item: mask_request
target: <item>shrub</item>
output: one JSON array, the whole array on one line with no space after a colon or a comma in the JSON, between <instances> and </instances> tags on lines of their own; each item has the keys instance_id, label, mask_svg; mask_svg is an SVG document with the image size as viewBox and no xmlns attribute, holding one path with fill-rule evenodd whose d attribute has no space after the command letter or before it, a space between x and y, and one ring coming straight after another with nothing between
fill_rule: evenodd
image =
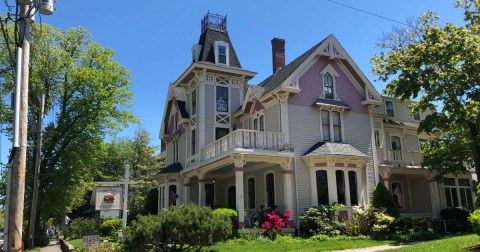
<instances>
[{"instance_id":1,"label":"shrub","mask_svg":"<svg viewBox=\"0 0 480 252\"><path fill-rule=\"evenodd\" d=\"M339 210L344 206L340 204L335 204L330 206L322 206L308 208L303 215L300 216L304 226L306 235L310 236L318 234L322 234L332 236L341 234L344 228L343 224L338 221Z\"/></svg>"},{"instance_id":2,"label":"shrub","mask_svg":"<svg viewBox=\"0 0 480 252\"><path fill-rule=\"evenodd\" d=\"M370 220L370 213L372 212L369 208L365 209L362 209L358 207L353 207L352 210L352 215L345 223L345 230L347 235L354 236L364 235L368 234L369 231L372 225L371 224L369 220Z\"/></svg>"},{"instance_id":3,"label":"shrub","mask_svg":"<svg viewBox=\"0 0 480 252\"><path fill-rule=\"evenodd\" d=\"M64 232L64 237L74 239L81 238L84 236L91 235L95 235L99 234L99 222L97 219L87 218L80 217L73 220L71 226L67 227L65 227Z\"/></svg>"},{"instance_id":4,"label":"shrub","mask_svg":"<svg viewBox=\"0 0 480 252\"><path fill-rule=\"evenodd\" d=\"M435 239L439 238L439 234L435 233L432 227L432 220L427 218L413 219L406 217L403 218L400 218L395 221L394 226L394 238L399 241L422 241Z\"/></svg>"},{"instance_id":5,"label":"shrub","mask_svg":"<svg viewBox=\"0 0 480 252\"><path fill-rule=\"evenodd\" d=\"M275 240L276 236L280 233L282 228L284 227L288 227L289 223L289 219L291 214L290 210L286 210L285 214L282 216L278 215L273 209L269 209L265 211L265 213L264 220L262 224L262 228L266 230L264 231L263 236L270 238L271 240Z\"/></svg>"},{"instance_id":6,"label":"shrub","mask_svg":"<svg viewBox=\"0 0 480 252\"><path fill-rule=\"evenodd\" d=\"M391 237L391 227L395 220L395 218L385 213L381 212L375 212L373 215L373 223L374 223L371 229L372 238L381 240L383 239L387 239Z\"/></svg>"},{"instance_id":7,"label":"shrub","mask_svg":"<svg viewBox=\"0 0 480 252\"><path fill-rule=\"evenodd\" d=\"M440 214L443 220L454 220L451 222L447 222L447 230L452 231L463 231L470 230L471 228L470 223L468 219L470 215L470 211L466 209L458 208L446 208L441 210Z\"/></svg>"},{"instance_id":8,"label":"shrub","mask_svg":"<svg viewBox=\"0 0 480 252\"><path fill-rule=\"evenodd\" d=\"M391 193L383 184L384 183L378 183L373 192L373 199L372 206L376 208L385 208L388 215L396 218L400 216L397 206L395 204L394 199Z\"/></svg>"},{"instance_id":9,"label":"shrub","mask_svg":"<svg viewBox=\"0 0 480 252\"><path fill-rule=\"evenodd\" d=\"M106 219L100 226L100 232L102 236L109 236L113 238L114 239L116 239L118 230L122 229L123 224L122 219Z\"/></svg>"},{"instance_id":10,"label":"shrub","mask_svg":"<svg viewBox=\"0 0 480 252\"><path fill-rule=\"evenodd\" d=\"M233 228L238 227L238 214L235 210L227 208L218 208L214 210L213 209L213 214L218 217L230 219L232 224Z\"/></svg>"},{"instance_id":11,"label":"shrub","mask_svg":"<svg viewBox=\"0 0 480 252\"><path fill-rule=\"evenodd\" d=\"M164 210L159 215L139 216L137 220L133 221L131 225L124 229L122 243L124 251L142 251L155 250L166 251L199 250L205 246L211 245L215 242L224 240L230 235L232 230L231 221L225 217L218 217L214 215L209 207L199 207L189 203L188 205L174 206Z\"/></svg>"},{"instance_id":12,"label":"shrub","mask_svg":"<svg viewBox=\"0 0 480 252\"><path fill-rule=\"evenodd\" d=\"M478 235L480 235L480 210L476 209L473 213L470 214L469 219L470 222L474 232Z\"/></svg>"}]
</instances>

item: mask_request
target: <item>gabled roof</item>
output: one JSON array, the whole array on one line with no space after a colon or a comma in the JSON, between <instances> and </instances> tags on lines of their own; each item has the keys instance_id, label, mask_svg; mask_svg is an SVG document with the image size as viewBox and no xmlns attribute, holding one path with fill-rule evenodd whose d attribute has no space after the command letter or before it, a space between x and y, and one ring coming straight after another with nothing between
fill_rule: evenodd
<instances>
[{"instance_id":1,"label":"gabled roof","mask_svg":"<svg viewBox=\"0 0 480 252\"><path fill-rule=\"evenodd\" d=\"M323 141L317 143L310 148L304 155L305 156L315 156L320 155L318 156L333 155L352 156L361 157L367 157L367 155L366 155L351 145L349 144L342 143L324 142Z\"/></svg>"},{"instance_id":2,"label":"gabled roof","mask_svg":"<svg viewBox=\"0 0 480 252\"><path fill-rule=\"evenodd\" d=\"M264 95L270 92L281 85L307 58L319 47L327 39L324 39L294 60L288 64L283 68L282 68L272 75L267 78L258 85L264 88L264 91L262 95Z\"/></svg>"},{"instance_id":3,"label":"gabled roof","mask_svg":"<svg viewBox=\"0 0 480 252\"><path fill-rule=\"evenodd\" d=\"M183 169L181 164L179 163L172 163L161 170L158 174L163 174L178 173Z\"/></svg>"},{"instance_id":4,"label":"gabled roof","mask_svg":"<svg viewBox=\"0 0 480 252\"><path fill-rule=\"evenodd\" d=\"M215 63L215 57L213 45L215 41L221 41L225 42L229 44L229 65L236 67L241 68L241 65L235 51L232 43L230 39L227 31L222 31L218 30L208 27L201 35L198 44L203 46L200 52L199 61L204 61L208 62Z\"/></svg>"}]
</instances>

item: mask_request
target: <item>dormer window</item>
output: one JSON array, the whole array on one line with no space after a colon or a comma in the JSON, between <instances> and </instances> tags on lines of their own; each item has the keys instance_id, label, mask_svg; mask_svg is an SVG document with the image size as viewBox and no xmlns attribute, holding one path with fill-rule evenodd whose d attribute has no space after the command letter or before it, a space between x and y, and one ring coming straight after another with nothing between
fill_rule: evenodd
<instances>
[{"instance_id":1,"label":"dormer window","mask_svg":"<svg viewBox=\"0 0 480 252\"><path fill-rule=\"evenodd\" d=\"M320 73L322 75L323 87L323 92L321 97L325 99L338 99L335 92L335 78L339 77L339 75L332 66L332 65L328 64Z\"/></svg>"},{"instance_id":2,"label":"dormer window","mask_svg":"<svg viewBox=\"0 0 480 252\"><path fill-rule=\"evenodd\" d=\"M418 109L414 109L412 113L413 120L416 121L420 121L421 117L420 119L420 114Z\"/></svg>"},{"instance_id":3,"label":"dormer window","mask_svg":"<svg viewBox=\"0 0 480 252\"><path fill-rule=\"evenodd\" d=\"M386 114L390 117L394 117L394 106L392 101L386 101L385 106L386 110Z\"/></svg>"},{"instance_id":4,"label":"dormer window","mask_svg":"<svg viewBox=\"0 0 480 252\"><path fill-rule=\"evenodd\" d=\"M216 64L225 65L229 66L229 44L225 42L221 41L216 41L214 42L215 62Z\"/></svg>"}]
</instances>

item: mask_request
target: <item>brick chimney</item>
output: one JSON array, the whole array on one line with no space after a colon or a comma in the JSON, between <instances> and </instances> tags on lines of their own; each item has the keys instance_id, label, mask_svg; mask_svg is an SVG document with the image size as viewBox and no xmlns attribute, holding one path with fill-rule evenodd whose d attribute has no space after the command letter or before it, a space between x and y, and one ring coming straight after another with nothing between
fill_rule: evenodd
<instances>
[{"instance_id":1,"label":"brick chimney","mask_svg":"<svg viewBox=\"0 0 480 252\"><path fill-rule=\"evenodd\" d=\"M274 38L271 40L272 48L272 54L273 74L277 73L276 72L276 71L285 66L285 40L283 39L278 38Z\"/></svg>"}]
</instances>

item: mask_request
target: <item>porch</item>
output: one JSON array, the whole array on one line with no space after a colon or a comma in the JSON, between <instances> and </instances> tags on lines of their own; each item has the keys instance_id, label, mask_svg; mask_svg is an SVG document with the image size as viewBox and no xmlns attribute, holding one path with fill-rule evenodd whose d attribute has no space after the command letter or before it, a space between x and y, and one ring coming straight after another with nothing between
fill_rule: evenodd
<instances>
[{"instance_id":1,"label":"porch","mask_svg":"<svg viewBox=\"0 0 480 252\"><path fill-rule=\"evenodd\" d=\"M282 213L288 209L293 210L293 181L292 176L293 170L291 164L293 155L290 151L278 152L272 152L267 150L259 151L246 151L242 148L225 149L221 146L231 146L230 143L237 142L238 138L234 138L240 135L244 145L245 134L231 134L235 137L226 136L227 141L217 141L223 144L218 144L219 148L211 148L219 151L220 155L212 156L209 160L193 170L183 171L165 176L160 179L159 209L167 207L171 205L191 203L201 206L209 206L213 208L228 208L235 209L238 214L239 228L251 226L250 217L253 212L260 211L262 206L266 209L275 205L278 211ZM172 191L178 198L170 197ZM230 138L236 141L230 142Z\"/></svg>"},{"instance_id":2,"label":"porch","mask_svg":"<svg viewBox=\"0 0 480 252\"><path fill-rule=\"evenodd\" d=\"M427 217L434 218L440 218L439 214L441 209L440 194L440 190L438 184L428 170L420 168L388 168L380 167L379 170L380 179L392 194L396 205L401 215L406 217L417 218Z\"/></svg>"}]
</instances>

